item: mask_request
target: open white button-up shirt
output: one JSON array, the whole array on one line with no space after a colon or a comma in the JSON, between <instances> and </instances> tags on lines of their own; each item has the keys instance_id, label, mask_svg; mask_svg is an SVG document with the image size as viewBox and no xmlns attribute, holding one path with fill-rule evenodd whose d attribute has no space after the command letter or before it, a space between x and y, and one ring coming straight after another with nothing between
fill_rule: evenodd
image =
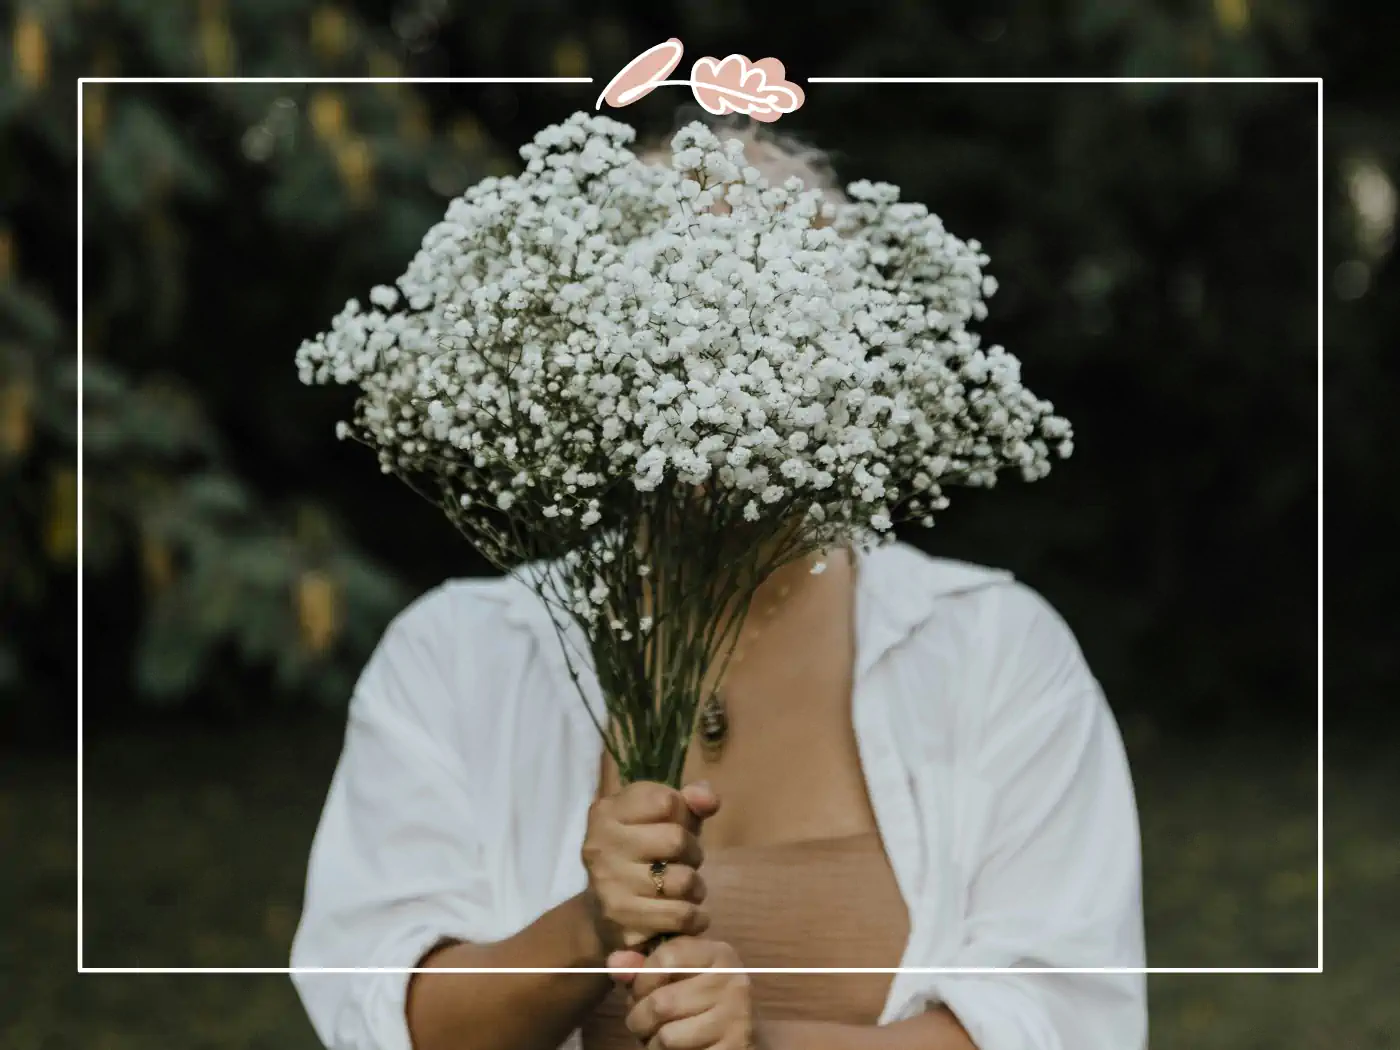
<instances>
[{"instance_id":1,"label":"open white button-up shirt","mask_svg":"<svg viewBox=\"0 0 1400 1050\"><path fill-rule=\"evenodd\" d=\"M1130 776L1116 725L1068 627L1043 599L1005 573L932 557L897 543L861 556L857 580L857 665L852 710L858 746L878 827L911 917L902 968L1132 968L1144 965L1138 828ZM588 807L595 793L603 745L565 669L561 647L543 604L516 578L448 582L415 603L392 624L364 671L350 705L347 737L312 850L304 910L291 956L294 967L411 967L443 936L488 943L511 935L587 884L579 857ZM1136 974L901 974L894 977L881 1022L903 1019L939 1002L953 1010L981 1050L1141 1050L1146 1044L1145 981ZM404 973L295 974L297 987L320 1038L333 1050L408 1050ZM583 668L590 703L602 712L595 683ZM563 1050L579 1050L576 1033Z\"/></svg>"}]
</instances>

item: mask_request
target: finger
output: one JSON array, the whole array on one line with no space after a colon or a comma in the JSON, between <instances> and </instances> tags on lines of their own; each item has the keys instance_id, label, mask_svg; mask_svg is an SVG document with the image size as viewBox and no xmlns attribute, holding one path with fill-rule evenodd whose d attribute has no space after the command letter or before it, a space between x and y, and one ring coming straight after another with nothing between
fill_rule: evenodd
<instances>
[{"instance_id":1,"label":"finger","mask_svg":"<svg viewBox=\"0 0 1400 1050\"><path fill-rule=\"evenodd\" d=\"M680 824L666 822L624 827L620 829L621 844L627 855L647 865L656 861L684 864L699 869L703 861L703 850L696 835Z\"/></svg>"},{"instance_id":2,"label":"finger","mask_svg":"<svg viewBox=\"0 0 1400 1050\"><path fill-rule=\"evenodd\" d=\"M709 928L710 921L708 916L696 903L651 897L636 897L625 903L614 921L623 930L622 947L630 949L639 949L658 935L669 934L699 935Z\"/></svg>"},{"instance_id":3,"label":"finger","mask_svg":"<svg viewBox=\"0 0 1400 1050\"><path fill-rule=\"evenodd\" d=\"M635 1004L641 1003L654 994L661 988L669 984L683 980L688 975L682 974L673 974L644 970L634 976L630 986L630 993L631 1001Z\"/></svg>"},{"instance_id":4,"label":"finger","mask_svg":"<svg viewBox=\"0 0 1400 1050\"><path fill-rule=\"evenodd\" d=\"M626 1027L643 1042L650 1040L663 1025L697 1016L715 1008L727 980L727 974L702 974L687 976L678 976L677 980L660 987L635 1002L626 1019Z\"/></svg>"},{"instance_id":5,"label":"finger","mask_svg":"<svg viewBox=\"0 0 1400 1050\"><path fill-rule=\"evenodd\" d=\"M646 781L638 781L626 786L613 799L615 819L624 824L647 824L667 822L683 825L691 818L689 806L679 792L663 784Z\"/></svg>"},{"instance_id":6,"label":"finger","mask_svg":"<svg viewBox=\"0 0 1400 1050\"><path fill-rule=\"evenodd\" d=\"M633 976L631 983L631 995L634 1002L638 1004L655 995L658 990L670 984L683 981L692 975L679 973L675 974L645 968Z\"/></svg>"},{"instance_id":7,"label":"finger","mask_svg":"<svg viewBox=\"0 0 1400 1050\"><path fill-rule=\"evenodd\" d=\"M694 975L664 973L667 968L700 968L716 965L715 960L718 956L719 943L705 940L692 936L680 936L662 944L646 959L645 968L633 979L632 994L638 1002L667 983L683 980Z\"/></svg>"},{"instance_id":8,"label":"finger","mask_svg":"<svg viewBox=\"0 0 1400 1050\"><path fill-rule=\"evenodd\" d=\"M725 942L690 935L673 937L648 957L647 968L682 968L735 967L739 966L737 954L731 946Z\"/></svg>"},{"instance_id":9,"label":"finger","mask_svg":"<svg viewBox=\"0 0 1400 1050\"><path fill-rule=\"evenodd\" d=\"M702 821L714 815L720 807L720 799L708 781L702 781L688 785L681 790L681 794L695 820Z\"/></svg>"},{"instance_id":10,"label":"finger","mask_svg":"<svg viewBox=\"0 0 1400 1050\"><path fill-rule=\"evenodd\" d=\"M628 950L614 951L608 956L605 965L609 970L614 971L610 976L619 985L626 987L632 985L638 972L645 966L646 956L640 952Z\"/></svg>"},{"instance_id":11,"label":"finger","mask_svg":"<svg viewBox=\"0 0 1400 1050\"><path fill-rule=\"evenodd\" d=\"M667 862L661 878L661 892L657 893L657 882L652 873L651 864L637 865L635 881L640 896L651 896L674 900L690 901L698 904L703 902L707 893L707 887L702 877L695 868L687 864Z\"/></svg>"},{"instance_id":12,"label":"finger","mask_svg":"<svg viewBox=\"0 0 1400 1050\"><path fill-rule=\"evenodd\" d=\"M698 1015L667 1023L661 1026L647 1044L649 1050L708 1050L723 1040L726 1033L727 1024L723 1014L716 1010L709 1010Z\"/></svg>"}]
</instances>

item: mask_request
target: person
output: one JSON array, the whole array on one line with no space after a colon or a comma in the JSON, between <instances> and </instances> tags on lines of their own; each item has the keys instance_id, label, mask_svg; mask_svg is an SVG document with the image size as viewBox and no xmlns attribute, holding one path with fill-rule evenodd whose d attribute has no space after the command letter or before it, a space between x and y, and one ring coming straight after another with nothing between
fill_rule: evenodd
<instances>
[{"instance_id":1,"label":"person","mask_svg":"<svg viewBox=\"0 0 1400 1050\"><path fill-rule=\"evenodd\" d=\"M903 1050L1139 1050L1147 1044L1144 976L1144 962L1138 822L1126 756L1109 707L1068 626L1044 599L1006 572L933 557L901 542L867 551L835 550L820 575L803 559L777 569L756 592L722 684L723 711L693 742L680 791L645 781L624 786L571 679L548 611L517 575L447 583L417 601L391 624L353 691L344 746L311 851L304 908L291 956L297 989L319 1037L332 1050ZM832 188L820 156L776 137L738 129L755 164ZM593 716L602 710L595 679L582 675ZM786 968L868 970L863 972L766 972ZM536 968L540 973L453 972Z\"/></svg>"}]
</instances>

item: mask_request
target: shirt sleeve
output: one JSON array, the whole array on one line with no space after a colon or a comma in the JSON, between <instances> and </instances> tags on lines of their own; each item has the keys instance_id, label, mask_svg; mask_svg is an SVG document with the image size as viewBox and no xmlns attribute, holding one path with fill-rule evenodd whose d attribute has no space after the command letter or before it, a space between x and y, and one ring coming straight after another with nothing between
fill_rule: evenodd
<instances>
[{"instance_id":1,"label":"shirt sleeve","mask_svg":"<svg viewBox=\"0 0 1400 1050\"><path fill-rule=\"evenodd\" d=\"M980 637L990 640L990 671L978 693L984 712L969 762L969 774L986 787L986 807L967 891L963 935L952 966L970 968L1138 968L1144 966L1139 830L1132 786L1123 745L1111 712L1067 625L1042 598L1020 584L999 589ZM979 1050L1143 1050L1147 1031L1145 980L1142 974L928 974L913 989L905 1015L942 1002L959 1018Z\"/></svg>"},{"instance_id":2,"label":"shirt sleeve","mask_svg":"<svg viewBox=\"0 0 1400 1050\"><path fill-rule=\"evenodd\" d=\"M411 1050L404 1005L410 969L441 939L479 940L488 927L492 901L474 817L479 811L471 781L470 757L451 750L461 697L455 695L456 665L471 634L456 620L453 594L441 588L416 602L390 626L360 677L349 708L345 742L312 847L302 916L292 949L292 968L361 968L354 973L293 972L294 983L319 1038L331 1050Z\"/></svg>"}]
</instances>

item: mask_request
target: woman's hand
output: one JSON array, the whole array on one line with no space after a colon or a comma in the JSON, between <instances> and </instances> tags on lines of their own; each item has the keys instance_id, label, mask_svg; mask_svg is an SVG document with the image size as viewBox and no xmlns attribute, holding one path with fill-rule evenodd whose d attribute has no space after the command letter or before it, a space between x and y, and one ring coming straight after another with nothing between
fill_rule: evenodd
<instances>
[{"instance_id":1,"label":"woman's hand","mask_svg":"<svg viewBox=\"0 0 1400 1050\"><path fill-rule=\"evenodd\" d=\"M662 934L699 934L710 922L700 906L705 897L705 886L698 872L703 857L697 834L701 822L718 810L718 798L706 784L690 785L680 792L654 782L635 782L610 797L593 802L581 854L589 879L588 895L597 935L605 952L639 948ZM659 892L652 870L654 862L666 862Z\"/></svg>"},{"instance_id":2,"label":"woman's hand","mask_svg":"<svg viewBox=\"0 0 1400 1050\"><path fill-rule=\"evenodd\" d=\"M631 952L615 953L609 960L609 967L642 967L636 974L619 975L620 982L630 983L634 1005L627 1018L627 1027L650 1050L767 1050L752 1004L749 977L742 973L667 974L656 971L663 968L742 967L737 955L728 944L692 937L680 937L664 943L645 960Z\"/></svg>"}]
</instances>

